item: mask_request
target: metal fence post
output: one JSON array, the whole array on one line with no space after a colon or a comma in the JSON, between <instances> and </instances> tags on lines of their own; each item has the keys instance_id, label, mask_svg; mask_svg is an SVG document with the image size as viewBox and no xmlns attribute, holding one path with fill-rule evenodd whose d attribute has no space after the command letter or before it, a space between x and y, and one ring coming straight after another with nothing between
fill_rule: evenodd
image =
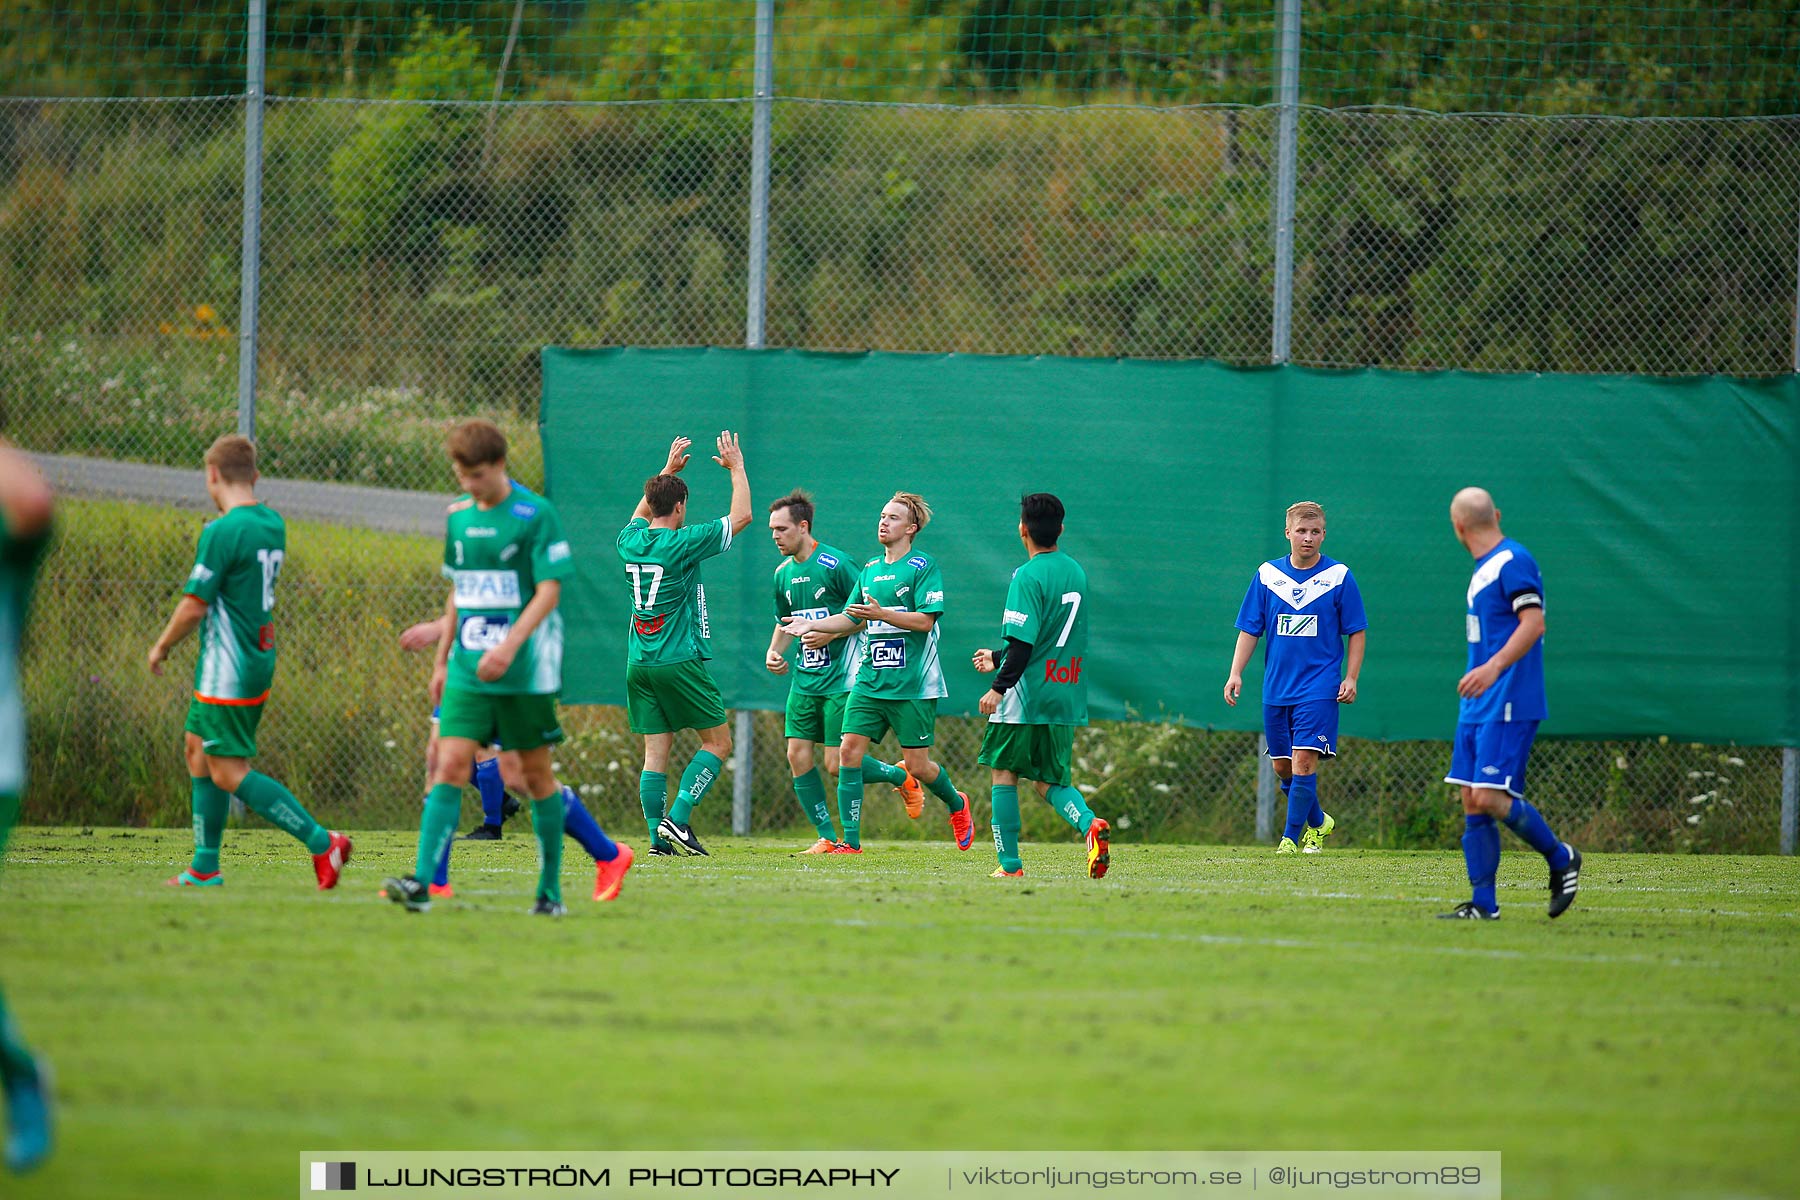
<instances>
[{"instance_id":1,"label":"metal fence post","mask_svg":"<svg viewBox=\"0 0 1800 1200\"><path fill-rule=\"evenodd\" d=\"M1800 750L1790 747L1782 749L1782 794L1780 824L1780 853L1787 856L1795 856L1800 835Z\"/></svg>"},{"instance_id":2,"label":"metal fence post","mask_svg":"<svg viewBox=\"0 0 1800 1200\"><path fill-rule=\"evenodd\" d=\"M246 437L255 438L255 417L260 277L260 233L262 206L265 87L265 0L248 0L247 61L244 164L243 175L244 187L238 348L238 433Z\"/></svg>"},{"instance_id":3,"label":"metal fence post","mask_svg":"<svg viewBox=\"0 0 1800 1200\"><path fill-rule=\"evenodd\" d=\"M1257 740L1258 765L1257 774L1257 797L1255 827L1255 837L1260 844L1273 841L1275 828L1276 798L1279 791L1278 781L1267 753L1268 747L1265 735L1259 734Z\"/></svg>"},{"instance_id":4,"label":"metal fence post","mask_svg":"<svg viewBox=\"0 0 1800 1200\"><path fill-rule=\"evenodd\" d=\"M1295 260L1295 226L1297 179L1297 124L1299 97L1300 35L1300 0L1277 0L1278 31L1277 64L1278 120L1277 141L1277 169L1274 200L1274 290L1271 347L1271 361L1277 365L1290 361Z\"/></svg>"},{"instance_id":5,"label":"metal fence post","mask_svg":"<svg viewBox=\"0 0 1800 1200\"><path fill-rule=\"evenodd\" d=\"M767 275L771 126L773 99L772 81L774 16L774 0L757 0L755 22L750 220L747 277L745 347L756 349L764 346ZM753 715L749 710L739 709L735 715L735 762L733 786L732 829L736 836L746 836L751 832L754 737Z\"/></svg>"}]
</instances>

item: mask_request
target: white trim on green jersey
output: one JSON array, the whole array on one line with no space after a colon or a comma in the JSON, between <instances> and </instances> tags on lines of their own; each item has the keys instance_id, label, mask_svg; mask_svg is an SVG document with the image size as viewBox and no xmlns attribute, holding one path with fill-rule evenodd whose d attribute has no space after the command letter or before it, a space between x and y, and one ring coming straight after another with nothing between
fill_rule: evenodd
<instances>
[{"instance_id":1,"label":"white trim on green jersey","mask_svg":"<svg viewBox=\"0 0 1800 1200\"><path fill-rule=\"evenodd\" d=\"M243 677L243 662L230 615L221 599L215 599L208 605L201 642L196 691L205 698L244 699L252 698L240 694Z\"/></svg>"}]
</instances>

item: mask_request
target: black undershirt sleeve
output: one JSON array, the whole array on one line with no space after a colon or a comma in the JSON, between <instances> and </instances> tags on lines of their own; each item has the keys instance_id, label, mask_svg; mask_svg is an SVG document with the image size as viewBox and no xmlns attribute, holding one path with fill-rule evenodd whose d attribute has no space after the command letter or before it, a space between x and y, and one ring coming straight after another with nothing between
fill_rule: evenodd
<instances>
[{"instance_id":1,"label":"black undershirt sleeve","mask_svg":"<svg viewBox=\"0 0 1800 1200\"><path fill-rule=\"evenodd\" d=\"M996 693L1003 694L1019 682L1023 675L1031 655L1031 644L1009 636L1003 662L991 687Z\"/></svg>"}]
</instances>

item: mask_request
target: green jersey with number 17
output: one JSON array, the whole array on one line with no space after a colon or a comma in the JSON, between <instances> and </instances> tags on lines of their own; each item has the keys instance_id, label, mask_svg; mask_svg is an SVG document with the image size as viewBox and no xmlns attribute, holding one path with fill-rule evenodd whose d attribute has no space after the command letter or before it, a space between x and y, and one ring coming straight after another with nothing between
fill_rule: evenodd
<instances>
[{"instance_id":1,"label":"green jersey with number 17","mask_svg":"<svg viewBox=\"0 0 1800 1200\"><path fill-rule=\"evenodd\" d=\"M708 658L710 632L704 587L700 580L700 563L729 549L733 540L730 516L676 529L652 527L646 518L634 518L620 533L616 545L632 595L632 623L628 640L628 665L664 666Z\"/></svg>"},{"instance_id":2,"label":"green jersey with number 17","mask_svg":"<svg viewBox=\"0 0 1800 1200\"><path fill-rule=\"evenodd\" d=\"M276 582L285 560L285 523L279 515L261 503L235 506L205 526L198 542L195 563L183 591L208 605L201 629L194 688L196 698L204 703L259 703L267 698L277 665L273 615Z\"/></svg>"},{"instance_id":3,"label":"green jersey with number 17","mask_svg":"<svg viewBox=\"0 0 1800 1200\"><path fill-rule=\"evenodd\" d=\"M791 615L814 621L838 613L855 597L859 573L841 551L819 542L810 557L805 560L788 557L774 571L774 608L777 621ZM860 635L836 639L819 649L807 649L797 641L790 657L794 670L790 690L799 695L833 696L849 691L851 670L860 651Z\"/></svg>"},{"instance_id":4,"label":"green jersey with number 17","mask_svg":"<svg viewBox=\"0 0 1800 1200\"><path fill-rule=\"evenodd\" d=\"M884 621L872 621L863 630L861 650L853 677L852 690L857 694L887 700L943 699L948 693L938 651L939 635L938 622L925 631L908 630ZM943 579L936 560L928 554L912 553L898 562L888 563L883 556L870 559L861 573L856 594L850 597L850 603L866 600L889 610L942 614L945 607Z\"/></svg>"},{"instance_id":5,"label":"green jersey with number 17","mask_svg":"<svg viewBox=\"0 0 1800 1200\"><path fill-rule=\"evenodd\" d=\"M1088 641L1087 580L1085 570L1067 554L1053 550L1035 555L1015 571L1008 589L1002 628L1002 636L1028 643L1032 650L1023 677L1004 694L1000 706L989 723L1087 725L1087 687L1083 674Z\"/></svg>"},{"instance_id":6,"label":"green jersey with number 17","mask_svg":"<svg viewBox=\"0 0 1800 1200\"><path fill-rule=\"evenodd\" d=\"M476 669L486 651L501 646L543 582L563 580L573 573L572 553L554 506L545 498L513 482L510 493L492 508L482 509L467 494L452 505L447 521L443 573L454 585L455 620L450 651L448 685L460 691L508 695L548 695L560 692L564 631L560 609L551 610L527 640L504 675L493 683L480 680Z\"/></svg>"}]
</instances>

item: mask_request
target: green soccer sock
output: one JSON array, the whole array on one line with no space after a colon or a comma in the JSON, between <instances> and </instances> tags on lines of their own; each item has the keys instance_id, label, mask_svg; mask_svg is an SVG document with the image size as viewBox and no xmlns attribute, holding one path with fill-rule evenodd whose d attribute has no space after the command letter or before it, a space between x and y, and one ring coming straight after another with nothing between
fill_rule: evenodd
<instances>
[{"instance_id":1,"label":"green soccer sock","mask_svg":"<svg viewBox=\"0 0 1800 1200\"><path fill-rule=\"evenodd\" d=\"M249 808L306 844L309 853L316 855L324 853L330 847L330 835L280 782L252 770L235 792Z\"/></svg>"},{"instance_id":2,"label":"green soccer sock","mask_svg":"<svg viewBox=\"0 0 1800 1200\"><path fill-rule=\"evenodd\" d=\"M964 806L964 801L954 787L947 769L940 764L937 777L926 787L943 802L951 813L960 812Z\"/></svg>"},{"instance_id":3,"label":"green soccer sock","mask_svg":"<svg viewBox=\"0 0 1800 1200\"><path fill-rule=\"evenodd\" d=\"M37 1077L37 1065L34 1058L22 1041L6 1007L4 996L0 993L0 1079L9 1085L34 1082Z\"/></svg>"},{"instance_id":4,"label":"green soccer sock","mask_svg":"<svg viewBox=\"0 0 1800 1200\"><path fill-rule=\"evenodd\" d=\"M825 797L822 777L817 767L813 767L804 774L793 778L793 784L796 796L803 810L822 839L835 840L835 831Z\"/></svg>"},{"instance_id":5,"label":"green soccer sock","mask_svg":"<svg viewBox=\"0 0 1800 1200\"><path fill-rule=\"evenodd\" d=\"M860 847L860 820L864 791L863 769L860 764L856 766L841 765L838 776L837 799L839 817L843 830L843 842L852 847Z\"/></svg>"},{"instance_id":6,"label":"green soccer sock","mask_svg":"<svg viewBox=\"0 0 1800 1200\"><path fill-rule=\"evenodd\" d=\"M902 784L907 776L907 770L901 765L890 765L865 756L862 769L865 782L870 780L895 786Z\"/></svg>"},{"instance_id":7,"label":"green soccer sock","mask_svg":"<svg viewBox=\"0 0 1800 1200\"><path fill-rule=\"evenodd\" d=\"M195 844L190 870L195 874L211 874L219 871L223 834L230 807L230 796L215 785L209 776L190 778L192 822Z\"/></svg>"},{"instance_id":8,"label":"green soccer sock","mask_svg":"<svg viewBox=\"0 0 1800 1200\"><path fill-rule=\"evenodd\" d=\"M680 789L670 808L669 819L677 825L687 825L692 812L718 778L722 763L719 757L706 750L699 750L683 773Z\"/></svg>"},{"instance_id":9,"label":"green soccer sock","mask_svg":"<svg viewBox=\"0 0 1800 1200\"><path fill-rule=\"evenodd\" d=\"M451 842L460 816L462 789L454 784L435 784L428 792L422 813L414 877L423 882L435 879L437 868Z\"/></svg>"},{"instance_id":10,"label":"green soccer sock","mask_svg":"<svg viewBox=\"0 0 1800 1200\"><path fill-rule=\"evenodd\" d=\"M548 797L532 801L531 808L533 831L538 845L540 870L537 895L554 903L561 903L560 876L564 829L564 811L560 789Z\"/></svg>"},{"instance_id":11,"label":"green soccer sock","mask_svg":"<svg viewBox=\"0 0 1800 1200\"><path fill-rule=\"evenodd\" d=\"M1078 789L1067 785L1054 785L1047 790L1046 799L1066 821L1084 835L1095 818Z\"/></svg>"},{"instance_id":12,"label":"green soccer sock","mask_svg":"<svg viewBox=\"0 0 1800 1200\"><path fill-rule=\"evenodd\" d=\"M992 786L992 827L998 860L1001 867L1008 872L1022 870L1018 844L1021 822L1017 785L996 785Z\"/></svg>"},{"instance_id":13,"label":"green soccer sock","mask_svg":"<svg viewBox=\"0 0 1800 1200\"><path fill-rule=\"evenodd\" d=\"M650 836L653 841L657 838L657 828L665 813L667 797L667 773L647 771L640 773L640 802Z\"/></svg>"}]
</instances>

